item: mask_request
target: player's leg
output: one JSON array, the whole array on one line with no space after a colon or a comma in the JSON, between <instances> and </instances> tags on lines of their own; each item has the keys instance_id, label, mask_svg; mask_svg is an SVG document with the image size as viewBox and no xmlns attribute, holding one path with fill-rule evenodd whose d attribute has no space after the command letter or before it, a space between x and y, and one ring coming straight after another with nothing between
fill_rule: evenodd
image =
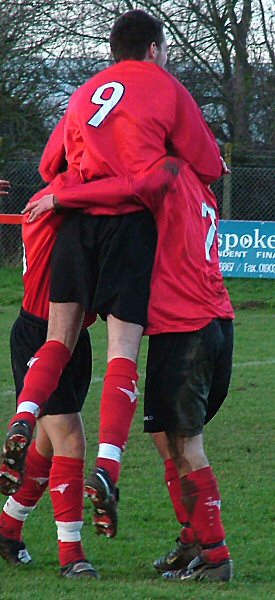
<instances>
[{"instance_id":1,"label":"player's leg","mask_svg":"<svg viewBox=\"0 0 275 600\"><path fill-rule=\"evenodd\" d=\"M34 509L49 483L57 530L58 540L59 559L62 575L69 578L82 576L97 577L97 573L85 556L81 541L81 529L83 521L83 500L85 440L82 423L79 413L68 415L48 416L41 419L53 443L55 455L52 460L47 459L41 454L42 448L39 432L42 427L42 423L38 422L38 431L37 442L33 441L27 453L24 481L18 492L13 496L9 497L0 516L0 555L11 564L27 564L31 562L31 557L22 538L23 527L28 516Z\"/></svg>"},{"instance_id":2,"label":"player's leg","mask_svg":"<svg viewBox=\"0 0 275 600\"><path fill-rule=\"evenodd\" d=\"M69 578L76 577L97 577L97 573L91 564L87 561L81 540L81 530L83 522L84 472L85 446L86 447L84 430L80 413L90 385L92 360L91 345L88 330L83 330L80 334L72 359L61 377L58 388L47 404L47 415L43 418L45 430L50 437L53 447L53 457L49 483L51 497L57 529L59 559L62 575Z\"/></svg>"},{"instance_id":3,"label":"player's leg","mask_svg":"<svg viewBox=\"0 0 275 600\"><path fill-rule=\"evenodd\" d=\"M154 562L154 568L160 572L187 567L188 563L199 553L199 546L193 531L190 525L188 512L181 502L181 489L179 475L174 461L171 457L171 453L165 428L167 424L166 411L170 411L170 397L173 393L174 379L174 339L178 334L150 336L149 342L146 371L144 403L144 431L150 434L164 463L165 471L165 481L177 519L182 527L180 535L176 542L176 546Z\"/></svg>"},{"instance_id":4,"label":"player's leg","mask_svg":"<svg viewBox=\"0 0 275 600\"><path fill-rule=\"evenodd\" d=\"M5 506L4 512L1 518L2 536L11 538L17 542L21 542L21 534L24 521L41 496L47 484L53 451L50 439L43 426L43 418L38 420L36 438L28 449L25 471L24 483L22 487ZM10 338L11 360L16 392L17 398L22 390L24 378L28 369L27 364L30 358L41 345L46 338L47 330L47 322L21 309L20 314L12 328ZM60 411L60 399L63 393L68 399L68 404L64 406L62 399L62 412L80 410L89 386L91 374L91 348L88 334L84 331L73 356L72 365L66 369L65 373L62 377L62 387L61 392L56 394L49 402L45 409L51 410L51 402L56 410ZM75 407L74 385L81 401ZM85 362L81 361L80 348L85 355ZM1 482L4 486L6 480L3 474ZM74 371L78 379L74 380ZM72 369L76 362L75 370ZM13 483L8 478L8 483ZM80 354L80 360L76 361Z\"/></svg>"},{"instance_id":5,"label":"player's leg","mask_svg":"<svg viewBox=\"0 0 275 600\"><path fill-rule=\"evenodd\" d=\"M117 513L118 491L116 486L120 473L122 453L126 446L133 418L137 408L138 388L137 358L143 330L142 326L122 321L109 314L107 321L108 325L108 363L102 392L100 410L99 446L95 469L86 481L85 490L90 497L95 507L94 523L96 527L97 533L102 533L108 537L115 537L117 529Z\"/></svg>"},{"instance_id":6,"label":"player's leg","mask_svg":"<svg viewBox=\"0 0 275 600\"><path fill-rule=\"evenodd\" d=\"M82 308L76 302L66 304L51 304L49 318L49 331L46 342L34 355L28 363L29 369L24 379L24 386L17 399L17 411L10 421L6 438L3 449L3 463L1 470L0 489L2 493L8 495L17 491L22 483L22 477L27 449L31 441L33 429L40 412L50 396L57 387L61 375L70 359L81 329L84 315Z\"/></svg>"},{"instance_id":7,"label":"player's leg","mask_svg":"<svg viewBox=\"0 0 275 600\"><path fill-rule=\"evenodd\" d=\"M62 375L57 389L46 404L45 409L47 416L42 417L38 422L35 451L27 462L24 483L15 498L21 505L21 515L28 513L28 507L35 504L35 494L39 495L36 479L41 483L46 485L51 465L49 459L54 451L58 458L64 459L66 464L70 463L71 488L76 487L75 478L77 482L77 494L63 494L56 510L57 518L61 513L65 523L70 522L70 514L75 512L74 519L77 523L78 531L81 525L83 508L83 465L85 450L85 441L82 423L79 412L82 407L90 384L92 359L91 354L91 346L88 332L84 330L80 335L72 359ZM23 311L14 325L11 338L12 362L17 394L21 392L28 358L46 337L47 324ZM96 576L95 571L84 558L80 539L63 544L60 550L61 566L66 568L62 573L67 577ZM52 474L54 479L58 478L63 470L57 460ZM71 535L80 538L80 531L74 532L72 527ZM71 557L75 558L74 565L71 564ZM28 451L33 449L35 442Z\"/></svg>"},{"instance_id":8,"label":"player's leg","mask_svg":"<svg viewBox=\"0 0 275 600\"><path fill-rule=\"evenodd\" d=\"M36 422L36 417L58 385L61 374L69 361L79 336L83 321L84 315L83 309L76 303L68 303L64 304L56 303L50 303L49 314L48 330L46 343L36 352L29 362L29 369L25 377L23 389L19 395L17 402L17 419L26 419L31 425ZM12 423L16 417L9 422Z\"/></svg>"},{"instance_id":9,"label":"player's leg","mask_svg":"<svg viewBox=\"0 0 275 600\"><path fill-rule=\"evenodd\" d=\"M90 384L92 359L89 333L85 330L81 333L71 360L61 377L58 388L48 401L44 411L48 414L38 420L38 434L42 428L52 445L53 459L50 474L50 490L57 527L58 537L59 556L62 575L69 578L83 576L96 578L97 574L91 564L86 560L81 541L81 528L83 520L83 495L84 479L83 472L85 453L85 437L80 413ZM25 487L25 479L18 493L23 498ZM41 434L38 441L38 450L41 450Z\"/></svg>"},{"instance_id":10,"label":"player's leg","mask_svg":"<svg viewBox=\"0 0 275 600\"><path fill-rule=\"evenodd\" d=\"M202 431L207 412L208 400L214 370L213 366L220 358L227 349L222 329L219 320L214 320L206 327L198 332L190 334L184 334L184 346L182 345L181 357L183 377L174 396L174 415L168 425L169 429L168 436L170 450L178 469L181 485L182 500L188 512L189 520L202 549L200 555L190 563L187 571L182 571L165 574L164 578L185 580L194 579L208 579L222 581L229 581L232 576L232 563L225 539L225 533L221 518L221 498L216 478L204 452Z\"/></svg>"},{"instance_id":11,"label":"player's leg","mask_svg":"<svg viewBox=\"0 0 275 600\"><path fill-rule=\"evenodd\" d=\"M91 576L98 576L87 560L81 541L81 530L83 523L83 506L85 439L84 431L80 412L71 414L49 415L43 417L45 430L50 437L53 447L53 455L49 481L49 487L57 530L59 559L62 574L66 576L70 575L72 569L75 570L75 565L82 566L83 573L87 575L89 570Z\"/></svg>"},{"instance_id":12,"label":"player's leg","mask_svg":"<svg viewBox=\"0 0 275 600\"><path fill-rule=\"evenodd\" d=\"M103 387L100 410L99 450L96 465L107 469L114 484L116 484L119 478L121 454L127 443L132 420L136 410L138 393L137 386L138 381L137 360L143 330L142 326L126 322L109 315L107 320L108 334L108 362Z\"/></svg>"},{"instance_id":13,"label":"player's leg","mask_svg":"<svg viewBox=\"0 0 275 600\"><path fill-rule=\"evenodd\" d=\"M23 541L23 528L28 517L32 512L43 495L48 485L52 454L53 451L51 442L43 427L43 419L38 421L37 427L36 438L28 448L25 464L24 482L19 490L13 496L9 496L4 506L0 515L0 556L11 564L27 564L31 562L31 557Z\"/></svg>"},{"instance_id":14,"label":"player's leg","mask_svg":"<svg viewBox=\"0 0 275 600\"><path fill-rule=\"evenodd\" d=\"M99 303L96 307L99 313L107 313L108 337L108 363L102 393L100 411L99 446L96 468L87 481L86 491L90 495L96 511L94 521L98 533L102 533L109 537L115 537L117 528L117 490L116 486L119 477L122 454L127 443L130 429L137 406L137 384L138 380L137 360L143 329L147 321L147 310L152 269L156 244L156 233L154 220L148 211L132 215L127 215L122 221L112 252L108 254L108 259L104 264L99 281L99 288L103 287L102 296L104 297L105 289L104 282L108 282L108 287L112 292L108 302L103 302L103 312Z\"/></svg>"},{"instance_id":15,"label":"player's leg","mask_svg":"<svg viewBox=\"0 0 275 600\"><path fill-rule=\"evenodd\" d=\"M163 461L165 474L164 478L167 488L177 520L181 526L180 534L173 549L166 553L166 555L154 561L154 567L157 571L161 572L180 569L186 567L190 562L199 553L200 548L193 530L190 524L189 519L188 512L185 506L181 501L181 486L178 471L174 461L171 457L167 436L164 431L151 434L152 439Z\"/></svg>"},{"instance_id":16,"label":"player's leg","mask_svg":"<svg viewBox=\"0 0 275 600\"><path fill-rule=\"evenodd\" d=\"M24 481L19 491L8 499L0 517L0 555L11 564L26 564L32 561L22 538L23 525L41 497L49 482L52 502L57 529L59 560L62 575L69 578L82 576L97 577L97 573L86 558L81 541L81 529L83 522L83 499L85 444L85 439L82 421L79 413L50 415L41 418L38 422L36 439L29 448L27 455ZM52 461L43 457L42 452L49 453L50 449L54 454Z\"/></svg>"},{"instance_id":17,"label":"player's leg","mask_svg":"<svg viewBox=\"0 0 275 600\"><path fill-rule=\"evenodd\" d=\"M0 490L7 494L18 489L22 482L22 475L27 448L31 440L33 431L40 408L44 406L52 391L56 389L61 374L70 359L72 351L82 325L84 313L80 306L81 302L77 292L82 289L82 279L78 286L79 276L79 271L82 267L81 241L82 237L79 227L79 221L77 217L65 219L59 231L52 255L51 270L51 283L50 298L53 304L50 309L50 321L49 337L41 350L36 346L38 353L29 355L30 367L24 382L24 387L18 396L18 412L11 421L4 447L3 460L4 465L1 469L0 482ZM8 489L8 477L15 484Z\"/></svg>"},{"instance_id":18,"label":"player's leg","mask_svg":"<svg viewBox=\"0 0 275 600\"><path fill-rule=\"evenodd\" d=\"M152 439L163 461L165 472L165 481L177 520L184 528L191 529L188 520L188 516L185 508L180 501L181 489L180 484L180 480L177 468L174 461L171 457L167 435L164 431L151 434ZM190 542L194 540L194 535L190 530ZM185 536L188 536L189 531L187 531Z\"/></svg>"},{"instance_id":19,"label":"player's leg","mask_svg":"<svg viewBox=\"0 0 275 600\"><path fill-rule=\"evenodd\" d=\"M79 219L76 217L65 219L58 234L51 258L51 283L48 328L46 342L34 355L29 362L29 369L24 380L24 386L18 397L17 415L10 421L11 426L16 420L25 421L31 430L33 429L38 415L45 404L58 385L62 373L69 362L77 342L84 320L84 312L78 292L79 270L81 274L82 263L81 232L79 226ZM82 278L79 285L80 291L82 286Z\"/></svg>"},{"instance_id":20,"label":"player's leg","mask_svg":"<svg viewBox=\"0 0 275 600\"><path fill-rule=\"evenodd\" d=\"M204 452L202 435L191 437L179 437L175 438L171 434L170 439L171 448L175 448L174 459L180 474L182 501L186 508L192 528L201 546L201 553L189 564L187 572L181 571L173 574L167 573L163 576L168 579L176 578L183 580L195 579L200 580L204 579L228 581L232 578L232 564L228 547L225 540L225 533L221 518L221 497L216 478L212 468L210 467Z\"/></svg>"},{"instance_id":21,"label":"player's leg","mask_svg":"<svg viewBox=\"0 0 275 600\"><path fill-rule=\"evenodd\" d=\"M17 400L23 388L24 378L28 370L28 363L31 358L46 339L47 329L47 322L21 309L18 317L11 328L10 341L11 361ZM0 477L0 490L7 495L14 493L18 490L22 480L23 464L19 472L12 468L14 465L5 464L5 457L1 466ZM23 452L23 456L25 456L28 445L26 443ZM40 438L40 429L38 429L38 438ZM31 447L34 451L35 444ZM47 452L43 455L47 458ZM41 446L43 450L43 441Z\"/></svg>"},{"instance_id":22,"label":"player's leg","mask_svg":"<svg viewBox=\"0 0 275 600\"><path fill-rule=\"evenodd\" d=\"M61 575L67 578L90 577L97 578L98 574L87 558L81 540L81 531L83 523L84 499L84 475L85 441L84 431L80 414L75 412L74 414L50 416L43 417L46 422L45 427L51 437L54 452L49 481L49 488L57 531L59 560Z\"/></svg>"}]
</instances>

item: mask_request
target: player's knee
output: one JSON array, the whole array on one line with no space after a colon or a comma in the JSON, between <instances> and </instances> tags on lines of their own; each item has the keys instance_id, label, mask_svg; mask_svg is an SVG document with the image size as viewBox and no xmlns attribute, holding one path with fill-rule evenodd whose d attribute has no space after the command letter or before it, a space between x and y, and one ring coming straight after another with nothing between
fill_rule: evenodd
<instances>
[{"instance_id":1,"label":"player's knee","mask_svg":"<svg viewBox=\"0 0 275 600\"><path fill-rule=\"evenodd\" d=\"M143 327L139 325L122 321L110 314L107 321L108 323L108 362L117 357L123 357L131 360L135 362L137 359L141 339L143 331Z\"/></svg>"},{"instance_id":2,"label":"player's knee","mask_svg":"<svg viewBox=\"0 0 275 600\"><path fill-rule=\"evenodd\" d=\"M208 461L204 451L202 440L202 436L195 436L193 437L188 437L184 438L184 442L182 445L182 455L181 457L187 471L199 469L205 467L208 463Z\"/></svg>"}]
</instances>

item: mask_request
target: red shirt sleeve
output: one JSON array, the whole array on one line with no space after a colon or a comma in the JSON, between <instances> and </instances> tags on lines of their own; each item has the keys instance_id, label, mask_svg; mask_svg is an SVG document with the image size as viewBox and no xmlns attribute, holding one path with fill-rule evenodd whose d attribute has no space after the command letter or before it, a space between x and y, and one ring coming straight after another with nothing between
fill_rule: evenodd
<instances>
[{"instance_id":1,"label":"red shirt sleeve","mask_svg":"<svg viewBox=\"0 0 275 600\"><path fill-rule=\"evenodd\" d=\"M221 157L218 145L214 136L206 122L199 107L187 89L176 80L174 80L177 97L176 104L176 111L173 129L171 133L171 139L174 154L178 157L189 163L202 181L209 184L218 179L222 174L222 168Z\"/></svg>"},{"instance_id":2,"label":"red shirt sleeve","mask_svg":"<svg viewBox=\"0 0 275 600\"><path fill-rule=\"evenodd\" d=\"M98 209L103 207L116 209L117 214L120 214L123 205L129 203L130 197L133 201L135 194L131 178L126 176L105 178L97 180L67 187L63 187L59 178L52 183L53 191L60 205L65 208L91 209L95 215ZM136 198L134 203L139 204L138 198Z\"/></svg>"},{"instance_id":3,"label":"red shirt sleeve","mask_svg":"<svg viewBox=\"0 0 275 600\"><path fill-rule=\"evenodd\" d=\"M136 177L124 176L111 177L75 185L71 179L72 185L68 185L68 180L64 188L62 180L66 178L66 174L59 176L52 183L52 190L60 205L65 208L77 208L94 215L103 214L102 210L104 207L104 214L124 214L128 212L134 212L144 209L144 205L148 208L155 214L164 198L171 184L176 177L182 161L172 157L165 157L157 162L152 168Z\"/></svg>"},{"instance_id":4,"label":"red shirt sleeve","mask_svg":"<svg viewBox=\"0 0 275 600\"><path fill-rule=\"evenodd\" d=\"M55 128L51 134L43 152L40 163L39 168L39 172L42 178L46 182L51 182L56 175L60 172L66 168L65 149L63 140L64 134L64 126L66 115L64 115Z\"/></svg>"}]
</instances>

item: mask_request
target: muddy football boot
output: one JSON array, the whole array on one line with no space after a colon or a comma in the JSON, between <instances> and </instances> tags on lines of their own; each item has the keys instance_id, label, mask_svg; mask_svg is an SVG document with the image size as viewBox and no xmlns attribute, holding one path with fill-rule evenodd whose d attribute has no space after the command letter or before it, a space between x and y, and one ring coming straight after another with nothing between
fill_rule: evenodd
<instances>
[{"instance_id":1,"label":"muddy football boot","mask_svg":"<svg viewBox=\"0 0 275 600\"><path fill-rule=\"evenodd\" d=\"M191 581L193 580L198 581L221 582L230 582L233 576L233 561L229 559L223 561L219 563L206 562L201 554L191 561L187 568L176 571L167 571L162 574L163 579L171 581Z\"/></svg>"},{"instance_id":2,"label":"muddy football boot","mask_svg":"<svg viewBox=\"0 0 275 600\"><path fill-rule=\"evenodd\" d=\"M99 578L99 575L89 562L84 560L85 561L79 561L73 562L61 568L60 574L64 577L69 578Z\"/></svg>"},{"instance_id":3,"label":"muddy football boot","mask_svg":"<svg viewBox=\"0 0 275 600\"><path fill-rule=\"evenodd\" d=\"M9 428L4 445L2 453L2 463L0 467L0 492L8 496L14 494L20 487L23 481L23 477L24 465L28 447L32 439L32 429L30 424L24 420L18 420Z\"/></svg>"},{"instance_id":4,"label":"muddy football boot","mask_svg":"<svg viewBox=\"0 0 275 600\"><path fill-rule=\"evenodd\" d=\"M96 468L85 482L84 488L85 496L90 498L93 504L94 508L93 524L95 525L97 534L102 534L109 538L115 537L117 532L118 516L118 506L119 492L112 482L108 473L104 468Z\"/></svg>"},{"instance_id":5,"label":"muddy football boot","mask_svg":"<svg viewBox=\"0 0 275 600\"><path fill-rule=\"evenodd\" d=\"M157 571L162 573L168 571L177 570L186 568L193 559L201 552L201 548L198 542L194 542L189 544L185 544L181 542L180 538L177 538L175 547L164 556L154 561L153 566Z\"/></svg>"},{"instance_id":6,"label":"muddy football boot","mask_svg":"<svg viewBox=\"0 0 275 600\"><path fill-rule=\"evenodd\" d=\"M7 538L0 534L0 556L9 563L14 565L21 564L28 564L32 563L32 559L25 545L22 541L18 541Z\"/></svg>"}]
</instances>

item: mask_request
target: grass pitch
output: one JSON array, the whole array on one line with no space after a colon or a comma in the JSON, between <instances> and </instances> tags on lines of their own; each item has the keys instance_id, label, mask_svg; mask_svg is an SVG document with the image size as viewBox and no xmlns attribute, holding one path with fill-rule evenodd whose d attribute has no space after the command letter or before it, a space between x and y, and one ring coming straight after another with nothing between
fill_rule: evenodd
<instances>
[{"instance_id":1,"label":"grass pitch","mask_svg":"<svg viewBox=\"0 0 275 600\"><path fill-rule=\"evenodd\" d=\"M1 560L0 600L66 600L73 600L78 596L85 600L166 600L218 600L222 599L247 600L275 599L275 565L274 561L275 539L274 483L275 475L275 413L274 409L275 387L274 373L275 369L275 282L271 280L226 280L236 311L234 368L229 397L217 416L205 429L205 442L208 456L218 477L223 501L223 519L235 567L235 578L229 585L170 582L166 582L153 570L152 561L171 548L179 531L163 480L163 466L148 436L143 434L142 404L146 351L146 339L143 343L139 365L140 377L140 403L124 458L120 486L121 495L118 538L111 540L96 536L91 524L91 506L86 500L83 539L87 556L100 572L101 580L72 581L60 579L58 567L56 533L49 495L46 493L37 509L29 518L25 526L24 539L35 562L33 566L12 567ZM9 330L19 310L22 293L21 275L19 270L0 269L0 351L1 355L0 380L1 405L0 440L4 439L7 423L15 408L14 389L9 360ZM87 437L87 473L93 464L97 449L98 407L106 357L105 326L100 320L91 330L94 349L94 377L83 413ZM0 508L6 499L1 497Z\"/></svg>"}]
</instances>

